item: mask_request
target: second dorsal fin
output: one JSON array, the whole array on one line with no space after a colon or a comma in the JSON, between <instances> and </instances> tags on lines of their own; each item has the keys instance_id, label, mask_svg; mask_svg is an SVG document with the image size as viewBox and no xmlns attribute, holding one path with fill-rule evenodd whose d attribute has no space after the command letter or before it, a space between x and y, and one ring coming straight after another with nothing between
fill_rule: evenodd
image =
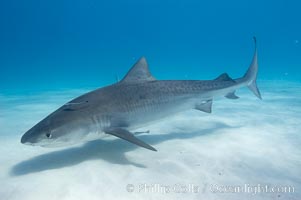
<instances>
[{"instance_id":1,"label":"second dorsal fin","mask_svg":"<svg viewBox=\"0 0 301 200\"><path fill-rule=\"evenodd\" d=\"M224 73L222 74L215 79L213 80L224 81L229 81L236 82L226 73Z\"/></svg>"},{"instance_id":2,"label":"second dorsal fin","mask_svg":"<svg viewBox=\"0 0 301 200\"><path fill-rule=\"evenodd\" d=\"M156 79L151 75L151 74L148 68L148 65L145 58L143 57L141 57L128 72L125 77L121 80L121 83L129 83L145 81L151 81Z\"/></svg>"}]
</instances>

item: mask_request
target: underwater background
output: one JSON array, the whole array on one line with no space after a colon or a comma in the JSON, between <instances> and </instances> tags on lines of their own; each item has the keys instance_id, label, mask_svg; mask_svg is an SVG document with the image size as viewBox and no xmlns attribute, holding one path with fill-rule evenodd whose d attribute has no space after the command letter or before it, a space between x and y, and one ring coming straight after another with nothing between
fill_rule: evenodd
<instances>
[{"instance_id":1,"label":"underwater background","mask_svg":"<svg viewBox=\"0 0 301 200\"><path fill-rule=\"evenodd\" d=\"M33 1L12 0L0 2L0 41L1 91L11 93L15 92L63 88L97 87L114 82L116 76L122 77L136 60L143 55L147 58L152 72L158 79L211 79L223 72L227 72L234 77L242 75L249 64L253 50L252 36L256 36L258 40L260 70L259 75L259 80L287 80L296 81L300 80L301 50L300 2L279 0L273 1L218 1L199 1L195 0L183 1L178 0L168 1L140 1L136 0L124 1L67 0L61 1Z\"/></svg>"},{"instance_id":2,"label":"underwater background","mask_svg":"<svg viewBox=\"0 0 301 200\"><path fill-rule=\"evenodd\" d=\"M0 199L143 199L180 199L301 199L301 178L301 100L301 2L296 0L234 1L167 0L163 1L114 0L110 1L82 0L41 1L35 0L0 1ZM233 78L241 77L251 63L254 48L252 36L257 36L259 66L258 85L264 101L257 100L246 88L236 92L240 99L235 101L222 98L214 102L212 115L190 110L145 128L151 130L151 134L141 135L142 139L158 149L156 153L137 147L115 138L91 142L71 147L52 149L22 145L20 139L23 133L67 101L91 90L111 84L122 78L133 64L142 56L146 57L152 74L158 79L185 79L192 80L213 79L225 71ZM282 188L289 187L295 191L255 192L257 185ZM236 192L226 190L221 186L247 186L252 191ZM170 189L176 187L177 191Z\"/></svg>"}]
</instances>

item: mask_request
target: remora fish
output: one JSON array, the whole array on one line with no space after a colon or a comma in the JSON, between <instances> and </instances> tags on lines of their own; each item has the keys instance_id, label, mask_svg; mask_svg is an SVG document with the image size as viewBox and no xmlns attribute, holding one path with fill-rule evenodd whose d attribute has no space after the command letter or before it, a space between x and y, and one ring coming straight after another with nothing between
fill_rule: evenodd
<instances>
[{"instance_id":1,"label":"remora fish","mask_svg":"<svg viewBox=\"0 0 301 200\"><path fill-rule=\"evenodd\" d=\"M55 146L63 146L83 141L88 141L98 139L108 135L112 135L128 141L139 146L155 151L156 149L136 137L131 131L137 128L164 117L189 109L195 109L209 113L211 113L212 101L214 97L223 96L230 99L235 99L239 98L235 94L236 89L246 86L261 100L261 95L256 85L257 71L258 73L256 38L254 38L255 44L255 49L252 62L248 70L242 78L232 79L225 72L213 80L156 80L149 71L147 63L144 56L135 64L121 81L112 85L95 90L78 97L67 103L48 116L33 127L24 134L21 139L21 143L48 147Z\"/></svg>"}]
</instances>

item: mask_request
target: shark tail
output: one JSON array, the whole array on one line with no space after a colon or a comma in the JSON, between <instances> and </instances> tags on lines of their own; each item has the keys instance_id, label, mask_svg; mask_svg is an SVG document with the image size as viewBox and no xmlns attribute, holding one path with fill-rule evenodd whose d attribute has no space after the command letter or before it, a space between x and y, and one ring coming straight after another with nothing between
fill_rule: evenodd
<instances>
[{"instance_id":1,"label":"shark tail","mask_svg":"<svg viewBox=\"0 0 301 200\"><path fill-rule=\"evenodd\" d=\"M254 37L255 49L252 61L250 66L245 74L242 78L242 81L246 83L247 86L254 94L256 96L260 99L262 99L261 95L256 83L257 75L258 71L257 54L257 46L256 37Z\"/></svg>"}]
</instances>

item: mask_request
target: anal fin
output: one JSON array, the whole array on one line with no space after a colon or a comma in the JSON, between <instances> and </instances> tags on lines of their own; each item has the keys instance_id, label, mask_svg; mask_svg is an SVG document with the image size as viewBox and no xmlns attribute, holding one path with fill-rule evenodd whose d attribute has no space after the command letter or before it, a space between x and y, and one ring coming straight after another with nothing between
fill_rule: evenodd
<instances>
[{"instance_id":1,"label":"anal fin","mask_svg":"<svg viewBox=\"0 0 301 200\"><path fill-rule=\"evenodd\" d=\"M231 92L224 96L227 98L230 99L238 99L239 97L235 95L235 91Z\"/></svg>"},{"instance_id":2,"label":"anal fin","mask_svg":"<svg viewBox=\"0 0 301 200\"><path fill-rule=\"evenodd\" d=\"M144 148L154 151L158 151L155 148L144 142L133 135L132 133L125 129L118 127L112 127L104 130L105 133L108 134L113 135L120 138L137 145Z\"/></svg>"},{"instance_id":3,"label":"anal fin","mask_svg":"<svg viewBox=\"0 0 301 200\"><path fill-rule=\"evenodd\" d=\"M195 107L195 109L208 113L211 113L212 111L212 99L210 100L208 100L203 103L199 104L198 103Z\"/></svg>"}]
</instances>

